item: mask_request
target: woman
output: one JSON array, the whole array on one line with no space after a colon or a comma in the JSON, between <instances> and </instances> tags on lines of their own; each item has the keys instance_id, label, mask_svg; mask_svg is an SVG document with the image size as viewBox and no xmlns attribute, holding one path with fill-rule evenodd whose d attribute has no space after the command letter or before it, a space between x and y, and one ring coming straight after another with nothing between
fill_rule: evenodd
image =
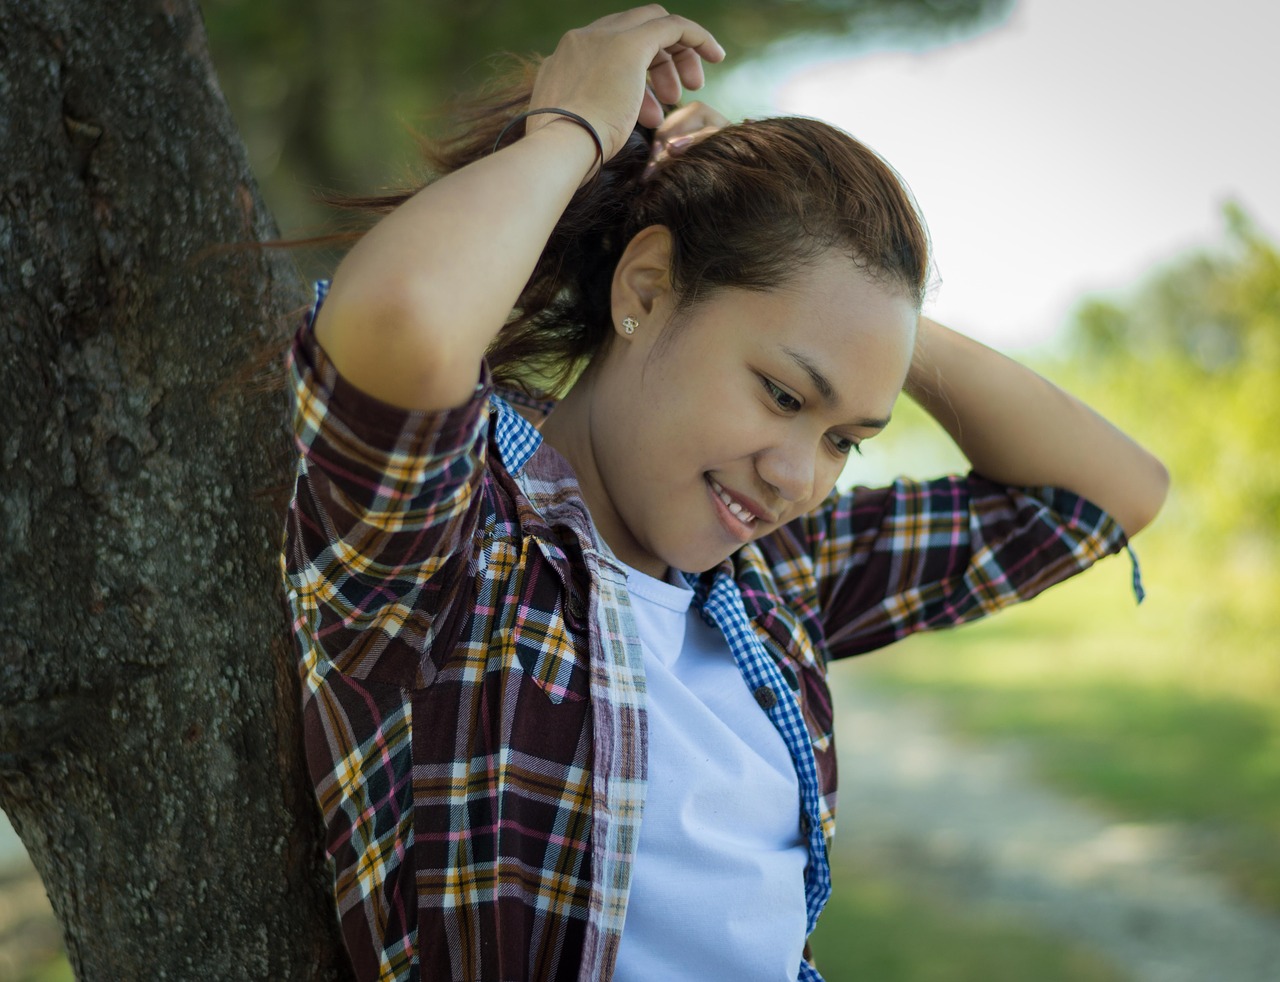
<instances>
[{"instance_id":1,"label":"woman","mask_svg":"<svg viewBox=\"0 0 1280 982\"><path fill-rule=\"evenodd\" d=\"M1168 483L1163 466L1114 427L1033 373L919 315L928 266L926 236L909 198L888 166L845 134L812 120L770 120L720 128L705 106L662 115L724 50L700 25L646 6L568 33L532 81L441 153L446 176L405 199L352 248L294 343L300 465L284 561L304 679L308 758L325 821L344 936L361 979L819 979L804 942L830 890L826 851L834 828L835 772L826 663L925 629L954 625L1029 597L1115 551L1156 515ZM969 477L831 494L849 453L884 429L903 389L949 430L975 468Z\"/></svg>"}]
</instances>

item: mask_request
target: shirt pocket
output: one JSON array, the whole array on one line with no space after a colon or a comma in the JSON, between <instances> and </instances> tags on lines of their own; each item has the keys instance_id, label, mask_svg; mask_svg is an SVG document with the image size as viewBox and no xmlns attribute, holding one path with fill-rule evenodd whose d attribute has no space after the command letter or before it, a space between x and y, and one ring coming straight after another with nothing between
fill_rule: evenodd
<instances>
[{"instance_id":1,"label":"shirt pocket","mask_svg":"<svg viewBox=\"0 0 1280 982\"><path fill-rule=\"evenodd\" d=\"M504 658L554 704L585 701L589 693L589 640L585 617L586 605L574 587L565 583L557 567L548 557L540 541L527 535L520 546L520 561L515 564L506 594L508 601L495 639Z\"/></svg>"}]
</instances>

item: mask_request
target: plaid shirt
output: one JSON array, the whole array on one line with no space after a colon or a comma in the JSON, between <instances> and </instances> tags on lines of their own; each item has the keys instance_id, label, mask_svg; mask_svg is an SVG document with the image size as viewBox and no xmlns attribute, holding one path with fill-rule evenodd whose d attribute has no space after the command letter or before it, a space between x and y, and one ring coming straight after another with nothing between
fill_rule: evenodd
<instances>
[{"instance_id":1,"label":"plaid shirt","mask_svg":"<svg viewBox=\"0 0 1280 982\"><path fill-rule=\"evenodd\" d=\"M647 759L644 673L622 568L595 535L570 466L483 379L470 403L433 415L390 408L344 382L316 343L309 318L295 338L291 360L299 463L282 564L302 673L307 761L323 817L343 933L358 979L607 980L612 974L644 801ZM746 681L788 744L801 781L798 820L810 843L806 885L810 931L830 891L827 852L834 829L836 770L826 662L884 646L915 631L957 625L1031 597L1126 545L1121 529L1100 508L1062 489L1012 489L972 476L834 494L819 510L736 552L717 568L693 579L695 602L724 632ZM800 979L820 978L806 961Z\"/></svg>"}]
</instances>

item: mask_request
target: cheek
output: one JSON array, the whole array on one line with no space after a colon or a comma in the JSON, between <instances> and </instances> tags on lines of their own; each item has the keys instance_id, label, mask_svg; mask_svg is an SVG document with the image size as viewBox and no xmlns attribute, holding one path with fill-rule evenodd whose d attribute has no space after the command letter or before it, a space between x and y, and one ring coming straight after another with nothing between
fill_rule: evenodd
<instances>
[{"instance_id":1,"label":"cheek","mask_svg":"<svg viewBox=\"0 0 1280 982\"><path fill-rule=\"evenodd\" d=\"M825 448L821 448L819 452L827 458L816 465L813 493L810 499L802 509L806 513L818 507L830 494L843 471L846 461L842 459L833 457Z\"/></svg>"},{"instance_id":2,"label":"cheek","mask_svg":"<svg viewBox=\"0 0 1280 982\"><path fill-rule=\"evenodd\" d=\"M654 390L645 409L646 425L643 437L649 449L665 460L702 461L705 467L723 454L740 451L751 435L753 424L758 422L751 406L743 404L741 397L735 401L723 378L705 377L688 380L684 385L674 385L663 391Z\"/></svg>"}]
</instances>

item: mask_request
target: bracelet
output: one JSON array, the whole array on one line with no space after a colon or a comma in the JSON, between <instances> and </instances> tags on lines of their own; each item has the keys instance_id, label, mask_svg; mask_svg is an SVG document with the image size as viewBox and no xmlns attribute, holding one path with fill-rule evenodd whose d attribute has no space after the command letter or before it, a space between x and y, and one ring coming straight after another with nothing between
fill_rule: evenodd
<instances>
[{"instance_id":1,"label":"bracelet","mask_svg":"<svg viewBox=\"0 0 1280 982\"><path fill-rule=\"evenodd\" d=\"M604 156L602 143L594 127L582 116L567 110L556 108L541 108L526 111L512 118L500 131L494 145L493 152L497 152L505 135L516 124L535 114L558 114L578 124L588 132L594 142L601 167L604 163Z\"/></svg>"}]
</instances>

